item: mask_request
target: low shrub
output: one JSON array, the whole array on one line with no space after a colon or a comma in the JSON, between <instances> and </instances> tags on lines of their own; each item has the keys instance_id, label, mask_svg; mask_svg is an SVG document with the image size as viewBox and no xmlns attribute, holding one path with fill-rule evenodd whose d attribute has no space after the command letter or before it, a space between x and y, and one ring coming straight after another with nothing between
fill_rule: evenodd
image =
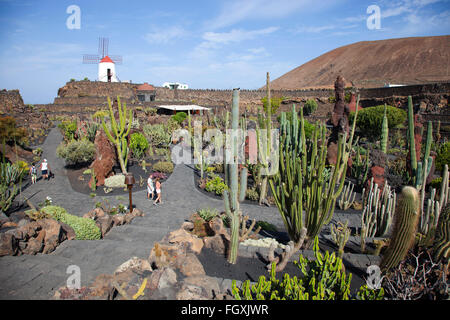
<instances>
[{"instance_id":1,"label":"low shrub","mask_svg":"<svg viewBox=\"0 0 450 320\"><path fill-rule=\"evenodd\" d=\"M310 115L316 111L318 107L317 101L314 99L308 99L305 104L304 109L304 110L305 115Z\"/></svg>"},{"instance_id":2,"label":"low shrub","mask_svg":"<svg viewBox=\"0 0 450 320\"><path fill-rule=\"evenodd\" d=\"M211 220L215 217L219 215L219 213L217 209L213 208L204 208L206 209L201 209L197 212L200 217L207 222L208 222Z\"/></svg>"},{"instance_id":3,"label":"low shrub","mask_svg":"<svg viewBox=\"0 0 450 320\"><path fill-rule=\"evenodd\" d=\"M16 125L16 119L7 115L6 117L0 117L0 143L4 142L7 143L13 143L15 142L20 145L28 145L28 134L26 128L18 128Z\"/></svg>"},{"instance_id":4,"label":"low shrub","mask_svg":"<svg viewBox=\"0 0 450 320\"><path fill-rule=\"evenodd\" d=\"M248 188L246 191L246 198L253 201L258 201L259 199L259 194L256 188Z\"/></svg>"},{"instance_id":5,"label":"low shrub","mask_svg":"<svg viewBox=\"0 0 450 320\"><path fill-rule=\"evenodd\" d=\"M228 190L228 188L224 181L220 176L216 175L215 174L212 178L208 179L206 183L205 190L209 192L213 192L217 195L223 196L222 195L224 190Z\"/></svg>"},{"instance_id":6,"label":"low shrub","mask_svg":"<svg viewBox=\"0 0 450 320\"><path fill-rule=\"evenodd\" d=\"M125 182L125 175L121 174L117 174L115 175L105 179L104 185L108 188L124 188L126 187Z\"/></svg>"},{"instance_id":7,"label":"low shrub","mask_svg":"<svg viewBox=\"0 0 450 320\"><path fill-rule=\"evenodd\" d=\"M77 123L74 119L74 121L69 121L64 121L59 124L58 123L58 128L60 128L63 132L64 136L67 141L74 139L76 131L77 131Z\"/></svg>"},{"instance_id":8,"label":"low shrub","mask_svg":"<svg viewBox=\"0 0 450 320\"><path fill-rule=\"evenodd\" d=\"M184 112L177 112L176 114L171 117L171 118L177 122L181 125L182 122L187 118L187 114Z\"/></svg>"},{"instance_id":9,"label":"low shrub","mask_svg":"<svg viewBox=\"0 0 450 320\"><path fill-rule=\"evenodd\" d=\"M144 156L149 147L149 144L147 140L143 134L139 133L133 133L130 138L130 142L129 146L134 156L138 159L142 159Z\"/></svg>"},{"instance_id":10,"label":"low shrub","mask_svg":"<svg viewBox=\"0 0 450 320\"><path fill-rule=\"evenodd\" d=\"M449 165L450 167L450 141L446 142L440 146L437 152L436 159L436 169L440 171L444 169L445 164Z\"/></svg>"},{"instance_id":11,"label":"low shrub","mask_svg":"<svg viewBox=\"0 0 450 320\"><path fill-rule=\"evenodd\" d=\"M358 110L357 125L362 135L367 137L373 140L379 139L381 134L381 130L382 122L384 114L384 105L380 105L378 106L365 108L359 111ZM402 124L406 121L407 117L407 113L403 110L392 106L387 106L386 114L387 116L389 129L394 128ZM353 123L354 116L354 112L351 112L349 116L350 125Z\"/></svg>"},{"instance_id":12,"label":"low shrub","mask_svg":"<svg viewBox=\"0 0 450 320\"><path fill-rule=\"evenodd\" d=\"M101 232L98 226L96 225L94 220L88 218L84 218L69 214L64 208L57 206L46 206L41 209L42 213L49 215L56 220L67 224L74 230L77 240L97 240L101 239Z\"/></svg>"},{"instance_id":13,"label":"low shrub","mask_svg":"<svg viewBox=\"0 0 450 320\"><path fill-rule=\"evenodd\" d=\"M157 146L166 147L170 145L171 139L171 134L168 129L164 124L155 124L151 125L144 125L143 130L145 135L149 140L150 144L153 146Z\"/></svg>"},{"instance_id":14,"label":"low shrub","mask_svg":"<svg viewBox=\"0 0 450 320\"><path fill-rule=\"evenodd\" d=\"M84 139L82 140L72 140L68 143L61 143L57 148L56 152L58 157L65 159L67 165L72 165L83 164L92 162L95 157L95 148L94 144L88 140Z\"/></svg>"},{"instance_id":15,"label":"low shrub","mask_svg":"<svg viewBox=\"0 0 450 320\"><path fill-rule=\"evenodd\" d=\"M159 161L153 165L153 170L163 173L172 173L174 169L173 163L168 161Z\"/></svg>"}]
</instances>

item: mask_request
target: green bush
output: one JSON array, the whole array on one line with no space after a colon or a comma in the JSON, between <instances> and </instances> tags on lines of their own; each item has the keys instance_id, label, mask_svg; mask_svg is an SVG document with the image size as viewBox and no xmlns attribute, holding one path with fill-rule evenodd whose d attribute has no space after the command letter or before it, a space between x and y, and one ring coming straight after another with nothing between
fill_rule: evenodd
<instances>
[{"instance_id":1,"label":"green bush","mask_svg":"<svg viewBox=\"0 0 450 320\"><path fill-rule=\"evenodd\" d=\"M42 207L41 212L49 215L56 220L67 224L74 230L77 240L97 240L101 239L101 232L98 226L96 225L94 220L88 218L84 218L69 214L64 208L56 206L47 206L43 208Z\"/></svg>"},{"instance_id":2,"label":"green bush","mask_svg":"<svg viewBox=\"0 0 450 320\"><path fill-rule=\"evenodd\" d=\"M134 156L138 159L142 159L149 147L149 144L147 140L143 134L139 133L133 133L130 138L130 144L129 146Z\"/></svg>"},{"instance_id":3,"label":"green bush","mask_svg":"<svg viewBox=\"0 0 450 320\"><path fill-rule=\"evenodd\" d=\"M93 143L85 139L81 140L73 140L68 143L61 143L57 148L56 152L58 157L65 159L67 165L72 165L83 164L88 163L93 161L95 156L95 147Z\"/></svg>"},{"instance_id":4,"label":"green bush","mask_svg":"<svg viewBox=\"0 0 450 320\"><path fill-rule=\"evenodd\" d=\"M248 188L246 191L246 198L253 201L258 201L259 199L259 194L256 188Z\"/></svg>"},{"instance_id":5,"label":"green bush","mask_svg":"<svg viewBox=\"0 0 450 320\"><path fill-rule=\"evenodd\" d=\"M281 104L281 102L285 99L283 98L271 98L271 113L272 115L276 114L277 111ZM267 114L267 97L265 97L261 99L261 101L263 104L263 109L266 114Z\"/></svg>"},{"instance_id":6,"label":"green bush","mask_svg":"<svg viewBox=\"0 0 450 320\"><path fill-rule=\"evenodd\" d=\"M209 192L213 192L217 195L222 195L224 190L228 190L228 188L224 181L221 177L217 175L213 175L212 178L208 179L206 183L205 190Z\"/></svg>"},{"instance_id":7,"label":"green bush","mask_svg":"<svg viewBox=\"0 0 450 320\"><path fill-rule=\"evenodd\" d=\"M13 143L15 142L20 145L27 145L28 143L27 130L24 128L18 128L16 125L16 119L9 116L0 117L0 143Z\"/></svg>"},{"instance_id":8,"label":"green bush","mask_svg":"<svg viewBox=\"0 0 450 320\"><path fill-rule=\"evenodd\" d=\"M378 139L381 134L381 129L384 112L384 105L380 105L378 106L365 108L359 111L358 112L357 121L357 125L362 135L374 140ZM387 106L387 110L386 113L388 121L388 125L389 129L396 127L402 124L406 121L407 117L407 113L403 110L392 106ZM354 112L351 112L349 116L350 125L353 123L354 116Z\"/></svg>"},{"instance_id":9,"label":"green bush","mask_svg":"<svg viewBox=\"0 0 450 320\"><path fill-rule=\"evenodd\" d=\"M158 172L165 173L172 173L174 169L173 163L168 161L159 161L153 165L153 170Z\"/></svg>"},{"instance_id":10,"label":"green bush","mask_svg":"<svg viewBox=\"0 0 450 320\"><path fill-rule=\"evenodd\" d=\"M58 128L60 128L63 132L66 140L70 141L70 140L74 139L76 131L77 131L77 123L74 119L74 121L64 121L59 124L58 123Z\"/></svg>"},{"instance_id":11,"label":"green bush","mask_svg":"<svg viewBox=\"0 0 450 320\"><path fill-rule=\"evenodd\" d=\"M153 146L159 146L166 147L170 145L171 139L171 134L168 129L164 124L156 124L152 125L144 125L143 130L145 135L149 140L150 144Z\"/></svg>"},{"instance_id":12,"label":"green bush","mask_svg":"<svg viewBox=\"0 0 450 320\"><path fill-rule=\"evenodd\" d=\"M436 169L440 171L444 169L445 164L446 164L450 166L450 142L446 142L440 146L437 152L436 159Z\"/></svg>"},{"instance_id":13,"label":"green bush","mask_svg":"<svg viewBox=\"0 0 450 320\"><path fill-rule=\"evenodd\" d=\"M186 119L187 115L185 112L177 112L176 114L171 117L171 118L177 122L181 125L182 122Z\"/></svg>"},{"instance_id":14,"label":"green bush","mask_svg":"<svg viewBox=\"0 0 450 320\"><path fill-rule=\"evenodd\" d=\"M318 107L317 101L314 99L308 99L305 104L304 109L304 114L306 115L310 115L316 111Z\"/></svg>"},{"instance_id":15,"label":"green bush","mask_svg":"<svg viewBox=\"0 0 450 320\"><path fill-rule=\"evenodd\" d=\"M217 209L213 208L207 208L203 209L200 209L197 213L201 218L207 222L208 222L214 218L215 217L219 215L219 213Z\"/></svg>"}]
</instances>

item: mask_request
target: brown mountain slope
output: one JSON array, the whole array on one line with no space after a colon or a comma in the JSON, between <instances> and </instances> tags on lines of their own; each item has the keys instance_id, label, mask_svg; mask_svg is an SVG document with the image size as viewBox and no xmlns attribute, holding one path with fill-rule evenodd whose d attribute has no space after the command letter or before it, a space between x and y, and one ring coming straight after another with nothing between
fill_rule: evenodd
<instances>
[{"instance_id":1,"label":"brown mountain slope","mask_svg":"<svg viewBox=\"0 0 450 320\"><path fill-rule=\"evenodd\" d=\"M386 83L399 84L414 84L445 81L450 81L450 35L445 36L417 37L359 42L338 48L328 52L296 68L271 82L271 89L294 89L320 87L332 87L336 78L340 74L348 81L352 81L354 86L361 87L380 87Z\"/></svg>"}]
</instances>

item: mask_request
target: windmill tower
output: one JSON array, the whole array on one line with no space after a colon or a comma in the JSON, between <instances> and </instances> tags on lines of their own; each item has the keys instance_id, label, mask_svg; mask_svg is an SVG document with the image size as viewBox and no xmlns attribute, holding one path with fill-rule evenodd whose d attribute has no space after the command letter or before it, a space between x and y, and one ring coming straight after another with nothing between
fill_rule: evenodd
<instances>
[{"instance_id":1,"label":"windmill tower","mask_svg":"<svg viewBox=\"0 0 450 320\"><path fill-rule=\"evenodd\" d=\"M122 56L114 56L108 55L109 38L99 38L99 44L98 55L83 55L83 64L98 64L98 81L105 82L119 82L119 78L117 76L115 66L122 64Z\"/></svg>"}]
</instances>

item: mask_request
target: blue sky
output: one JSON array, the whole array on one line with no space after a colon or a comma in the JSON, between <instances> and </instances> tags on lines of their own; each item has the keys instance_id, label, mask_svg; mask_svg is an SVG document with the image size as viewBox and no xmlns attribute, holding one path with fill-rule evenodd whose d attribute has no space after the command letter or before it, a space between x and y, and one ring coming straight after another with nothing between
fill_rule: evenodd
<instances>
[{"instance_id":1,"label":"blue sky","mask_svg":"<svg viewBox=\"0 0 450 320\"><path fill-rule=\"evenodd\" d=\"M167 81L187 83L191 88L205 88L228 89L234 88L255 89L265 85L265 73L269 71L274 79L320 55L341 46L360 41L417 36L450 35L450 0L383 0L379 1L317 0L244 0L214 1L192 0L188 1L92 0L52 0L0 0L0 89L19 89L26 103L52 103L58 89L72 78L97 80L97 66L82 64L82 54L97 54L99 37L109 37L109 54L123 56L123 65L117 66L117 73L120 79L136 82L148 82L157 86ZM77 5L81 11L80 29L69 30L65 23L70 15L66 11L70 5ZM366 13L369 5L378 5L381 15L381 28L372 30L367 27L367 20L372 13Z\"/></svg>"}]
</instances>

